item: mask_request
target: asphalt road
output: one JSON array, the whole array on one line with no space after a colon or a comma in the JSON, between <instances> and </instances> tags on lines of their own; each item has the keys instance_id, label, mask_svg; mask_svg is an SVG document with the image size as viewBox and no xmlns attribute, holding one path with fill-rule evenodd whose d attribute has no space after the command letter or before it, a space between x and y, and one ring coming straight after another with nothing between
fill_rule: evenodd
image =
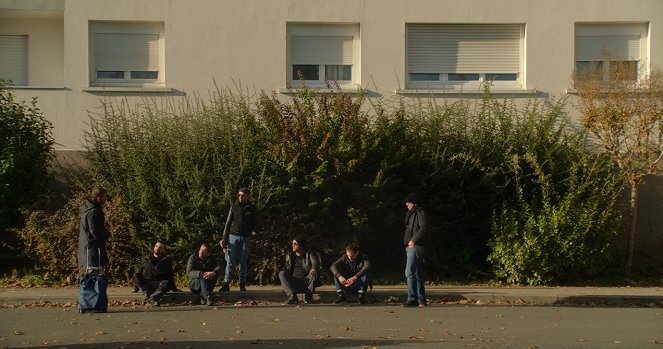
<instances>
[{"instance_id":1,"label":"asphalt road","mask_svg":"<svg viewBox=\"0 0 663 349\"><path fill-rule=\"evenodd\" d=\"M432 305L425 308L406 308L396 305L314 305L290 306L273 304L254 306L236 306L228 305L217 307L182 305L148 309L140 307L115 307L105 314L78 314L76 307L8 308L0 309L0 347L101 348L389 348L663 348L663 308L565 307L541 306L492 306Z\"/></svg>"}]
</instances>

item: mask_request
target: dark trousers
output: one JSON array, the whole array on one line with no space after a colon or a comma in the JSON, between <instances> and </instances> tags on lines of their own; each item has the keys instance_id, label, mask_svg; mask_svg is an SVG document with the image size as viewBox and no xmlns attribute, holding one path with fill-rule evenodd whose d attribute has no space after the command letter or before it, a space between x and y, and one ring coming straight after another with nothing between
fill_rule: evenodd
<instances>
[{"instance_id":1,"label":"dark trousers","mask_svg":"<svg viewBox=\"0 0 663 349\"><path fill-rule=\"evenodd\" d=\"M212 293L217 281L217 277L210 279L202 279L204 278L191 279L189 283L189 287L192 293L197 294L201 296L206 298L208 296Z\"/></svg>"},{"instance_id":2,"label":"dark trousers","mask_svg":"<svg viewBox=\"0 0 663 349\"><path fill-rule=\"evenodd\" d=\"M289 298L295 297L295 294L300 293L305 293L306 296L311 296L315 290L315 283L318 277L311 278L305 277L301 278L295 277L288 273L283 269L279 274L279 278L283 290Z\"/></svg>"},{"instance_id":3,"label":"dark trousers","mask_svg":"<svg viewBox=\"0 0 663 349\"><path fill-rule=\"evenodd\" d=\"M356 293L366 293L369 283L370 278L369 275L364 275L357 279L353 284L348 287L342 285L335 276L334 281L336 288L337 292L343 292L351 294ZM343 275L346 279L350 277Z\"/></svg>"},{"instance_id":4,"label":"dark trousers","mask_svg":"<svg viewBox=\"0 0 663 349\"><path fill-rule=\"evenodd\" d=\"M172 288L168 280L150 280L145 278L140 272L135 272L133 279L134 284L146 295L146 299L150 297L157 300L166 292Z\"/></svg>"}]
</instances>

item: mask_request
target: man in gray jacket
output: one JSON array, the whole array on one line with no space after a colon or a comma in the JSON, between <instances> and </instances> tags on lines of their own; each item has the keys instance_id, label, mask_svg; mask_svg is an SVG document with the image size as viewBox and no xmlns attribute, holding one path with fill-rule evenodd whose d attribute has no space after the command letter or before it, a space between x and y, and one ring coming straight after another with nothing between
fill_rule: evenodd
<instances>
[{"instance_id":1,"label":"man in gray jacket","mask_svg":"<svg viewBox=\"0 0 663 349\"><path fill-rule=\"evenodd\" d=\"M200 300L201 304L211 306L213 303L212 293L219 275L222 270L221 265L216 257L212 253L211 245L203 243L198 250L192 254L188 260L186 269L189 280L189 286L192 293L200 295Z\"/></svg>"}]
</instances>

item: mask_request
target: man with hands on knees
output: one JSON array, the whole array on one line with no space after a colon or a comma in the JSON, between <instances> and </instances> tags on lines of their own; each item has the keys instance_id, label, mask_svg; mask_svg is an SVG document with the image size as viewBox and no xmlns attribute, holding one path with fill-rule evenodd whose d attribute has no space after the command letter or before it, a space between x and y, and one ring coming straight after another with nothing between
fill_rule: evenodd
<instances>
[{"instance_id":1,"label":"man with hands on knees","mask_svg":"<svg viewBox=\"0 0 663 349\"><path fill-rule=\"evenodd\" d=\"M210 306L213 304L212 293L219 275L222 269L221 265L217 258L212 253L211 245L203 243L197 251L192 254L188 260L186 269L189 280L189 286L192 293L200 295L200 300L201 304Z\"/></svg>"},{"instance_id":2,"label":"man with hands on knees","mask_svg":"<svg viewBox=\"0 0 663 349\"><path fill-rule=\"evenodd\" d=\"M361 252L356 244L351 244L345 247L345 254L333 263L330 268L333 275L338 297L334 302L336 304L346 302L346 293L358 293L358 304L366 304L365 294L371 281L371 262L367 255Z\"/></svg>"}]
</instances>

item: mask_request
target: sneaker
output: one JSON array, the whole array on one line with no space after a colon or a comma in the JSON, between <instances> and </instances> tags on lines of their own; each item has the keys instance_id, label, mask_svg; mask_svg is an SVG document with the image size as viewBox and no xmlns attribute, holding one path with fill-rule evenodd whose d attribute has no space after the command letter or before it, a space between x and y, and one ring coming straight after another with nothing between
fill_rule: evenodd
<instances>
[{"instance_id":1,"label":"sneaker","mask_svg":"<svg viewBox=\"0 0 663 349\"><path fill-rule=\"evenodd\" d=\"M207 298L201 295L200 298L200 304L202 305L206 305L207 299Z\"/></svg>"},{"instance_id":2,"label":"sneaker","mask_svg":"<svg viewBox=\"0 0 663 349\"><path fill-rule=\"evenodd\" d=\"M346 301L346 298L344 293L339 293L338 297L335 301L334 299L334 304L338 304Z\"/></svg>"},{"instance_id":3,"label":"sneaker","mask_svg":"<svg viewBox=\"0 0 663 349\"><path fill-rule=\"evenodd\" d=\"M213 304L213 299L211 295L206 296L205 305L210 306L214 305Z\"/></svg>"},{"instance_id":4,"label":"sneaker","mask_svg":"<svg viewBox=\"0 0 663 349\"><path fill-rule=\"evenodd\" d=\"M416 301L408 301L404 303L403 302L402 306L407 307L415 307L419 306L419 303Z\"/></svg>"},{"instance_id":5,"label":"sneaker","mask_svg":"<svg viewBox=\"0 0 663 349\"><path fill-rule=\"evenodd\" d=\"M305 293L304 300L306 304L312 304L313 302L313 295L314 294L306 292L308 293Z\"/></svg>"},{"instance_id":6,"label":"sneaker","mask_svg":"<svg viewBox=\"0 0 663 349\"><path fill-rule=\"evenodd\" d=\"M220 292L228 292L230 290L229 285L229 283L228 282L224 282L221 287L219 291Z\"/></svg>"},{"instance_id":7,"label":"sneaker","mask_svg":"<svg viewBox=\"0 0 663 349\"><path fill-rule=\"evenodd\" d=\"M157 300L151 297L146 301L148 305L156 307L158 307L160 304L161 303Z\"/></svg>"},{"instance_id":8,"label":"sneaker","mask_svg":"<svg viewBox=\"0 0 663 349\"><path fill-rule=\"evenodd\" d=\"M426 307L428 305L426 301L418 303L418 306L421 307Z\"/></svg>"},{"instance_id":9,"label":"sneaker","mask_svg":"<svg viewBox=\"0 0 663 349\"><path fill-rule=\"evenodd\" d=\"M367 302L363 293L359 293L358 296L358 304L366 304Z\"/></svg>"},{"instance_id":10,"label":"sneaker","mask_svg":"<svg viewBox=\"0 0 663 349\"><path fill-rule=\"evenodd\" d=\"M134 286L131 292L132 293L138 293L140 291L138 286Z\"/></svg>"},{"instance_id":11,"label":"sneaker","mask_svg":"<svg viewBox=\"0 0 663 349\"><path fill-rule=\"evenodd\" d=\"M247 291L245 283L240 283L239 285L240 291Z\"/></svg>"}]
</instances>

